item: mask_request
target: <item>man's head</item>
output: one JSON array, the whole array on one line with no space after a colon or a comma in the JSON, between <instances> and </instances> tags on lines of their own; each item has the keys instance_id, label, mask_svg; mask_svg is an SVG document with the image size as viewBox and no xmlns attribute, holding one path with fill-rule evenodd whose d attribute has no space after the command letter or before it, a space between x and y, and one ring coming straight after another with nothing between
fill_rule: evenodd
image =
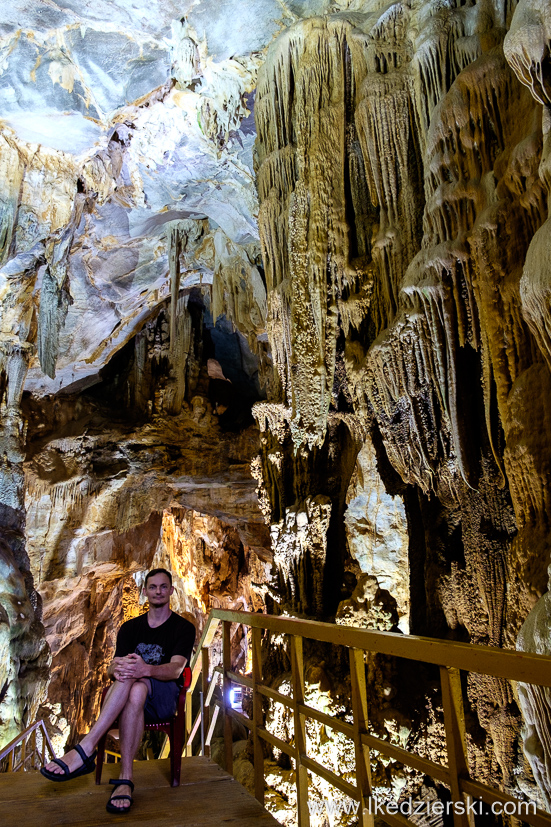
<instances>
[{"instance_id":1,"label":"man's head","mask_svg":"<svg viewBox=\"0 0 551 827\"><path fill-rule=\"evenodd\" d=\"M157 608L169 603L172 594L174 590L172 583L172 576L170 572L163 568L158 568L150 571L147 575L144 584L144 591L148 599L150 605Z\"/></svg>"}]
</instances>

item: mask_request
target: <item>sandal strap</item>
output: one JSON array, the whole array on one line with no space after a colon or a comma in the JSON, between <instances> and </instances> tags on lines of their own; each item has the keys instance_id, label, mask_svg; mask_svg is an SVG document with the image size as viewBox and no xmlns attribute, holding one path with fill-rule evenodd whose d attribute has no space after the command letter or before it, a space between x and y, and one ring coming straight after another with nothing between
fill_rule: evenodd
<instances>
[{"instance_id":1,"label":"sandal strap","mask_svg":"<svg viewBox=\"0 0 551 827\"><path fill-rule=\"evenodd\" d=\"M91 756L88 756L83 749L79 743L72 748L79 754L83 762L83 764L85 764L90 761Z\"/></svg>"},{"instance_id":2,"label":"sandal strap","mask_svg":"<svg viewBox=\"0 0 551 827\"><path fill-rule=\"evenodd\" d=\"M134 784L131 780L123 779L110 779L108 783L114 786L115 790L118 786L125 785L129 786L132 792L134 791Z\"/></svg>"},{"instance_id":3,"label":"sandal strap","mask_svg":"<svg viewBox=\"0 0 551 827\"><path fill-rule=\"evenodd\" d=\"M63 769L65 775L70 774L70 770L68 766L63 760L59 758L55 758L54 760L53 758L53 763L55 763Z\"/></svg>"}]
</instances>

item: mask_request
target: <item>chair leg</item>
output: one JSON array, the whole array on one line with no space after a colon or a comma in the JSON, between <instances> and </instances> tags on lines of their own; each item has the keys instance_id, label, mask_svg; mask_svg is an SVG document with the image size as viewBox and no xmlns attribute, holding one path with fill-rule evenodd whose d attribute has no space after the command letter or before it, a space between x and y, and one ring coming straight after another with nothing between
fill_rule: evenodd
<instances>
[{"instance_id":1,"label":"chair leg","mask_svg":"<svg viewBox=\"0 0 551 827\"><path fill-rule=\"evenodd\" d=\"M180 786L181 765L183 745L183 733L180 727L173 725L177 719L173 719L170 736L171 774L171 785L174 787Z\"/></svg>"},{"instance_id":2,"label":"chair leg","mask_svg":"<svg viewBox=\"0 0 551 827\"><path fill-rule=\"evenodd\" d=\"M107 733L100 738L97 746L96 767L96 783L98 786L101 782L102 771L105 755L105 747L106 743Z\"/></svg>"}]
</instances>

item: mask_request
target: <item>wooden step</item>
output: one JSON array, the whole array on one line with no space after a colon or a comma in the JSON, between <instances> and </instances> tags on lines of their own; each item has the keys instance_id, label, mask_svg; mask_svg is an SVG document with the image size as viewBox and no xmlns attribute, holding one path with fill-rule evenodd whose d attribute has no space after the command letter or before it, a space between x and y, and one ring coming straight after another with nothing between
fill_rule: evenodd
<instances>
[{"instance_id":1,"label":"wooden step","mask_svg":"<svg viewBox=\"0 0 551 827\"><path fill-rule=\"evenodd\" d=\"M0 824L5 827L101 827L121 823L146 827L243 827L279 827L279 823L237 782L209 758L194 757L182 759L181 785L175 789L170 786L170 760L140 761L134 763L135 801L129 814L119 816L107 813L105 806L112 788L107 783L110 777L119 777L119 764L104 765L102 785L96 786L94 773L66 782L50 782L37 772L0 774Z\"/></svg>"}]
</instances>

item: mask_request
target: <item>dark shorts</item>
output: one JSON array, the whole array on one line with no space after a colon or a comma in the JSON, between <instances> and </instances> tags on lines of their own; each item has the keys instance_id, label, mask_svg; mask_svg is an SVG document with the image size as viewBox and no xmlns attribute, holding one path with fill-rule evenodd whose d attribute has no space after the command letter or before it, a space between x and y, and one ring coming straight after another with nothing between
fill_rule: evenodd
<instances>
[{"instance_id":1,"label":"dark shorts","mask_svg":"<svg viewBox=\"0 0 551 827\"><path fill-rule=\"evenodd\" d=\"M148 696L144 707L145 719L147 723L153 723L162 722L173 716L176 712L180 688L176 681L162 681L150 677L151 692Z\"/></svg>"}]
</instances>

